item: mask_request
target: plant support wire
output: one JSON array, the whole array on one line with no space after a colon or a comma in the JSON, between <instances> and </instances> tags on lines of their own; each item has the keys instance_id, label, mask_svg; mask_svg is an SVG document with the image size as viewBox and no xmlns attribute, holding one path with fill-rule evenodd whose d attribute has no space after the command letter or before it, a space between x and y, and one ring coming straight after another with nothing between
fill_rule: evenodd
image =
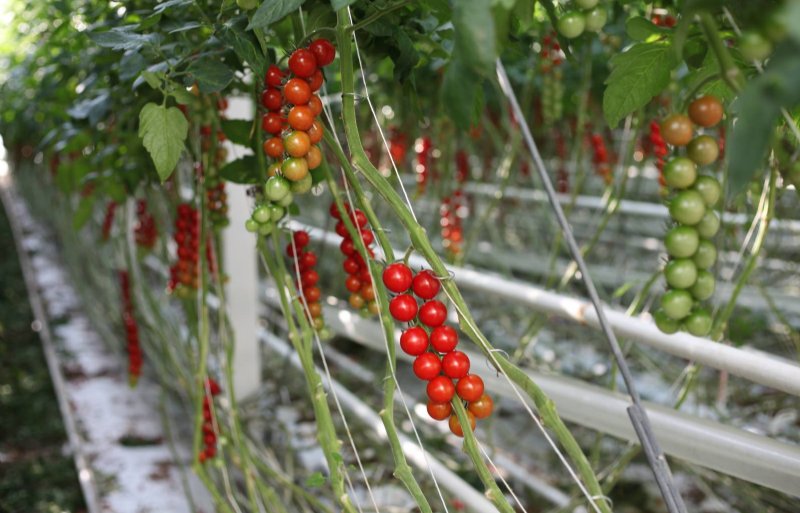
<instances>
[{"instance_id":1,"label":"plant support wire","mask_svg":"<svg viewBox=\"0 0 800 513\"><path fill-rule=\"evenodd\" d=\"M627 410L637 436L643 448L669 513L687 513L682 499L675 486L668 463L655 438L646 413L642 407L639 394L616 337L605 316L600 300L569 224L561 207L545 166L518 102L501 60L497 58L496 63L496 72L501 89L506 96L518 123L522 130L524 139L543 185L550 204L555 214L570 252L583 277L584 284L597 315L600 326L607 340L624 381L632 403Z\"/></svg>"}]
</instances>

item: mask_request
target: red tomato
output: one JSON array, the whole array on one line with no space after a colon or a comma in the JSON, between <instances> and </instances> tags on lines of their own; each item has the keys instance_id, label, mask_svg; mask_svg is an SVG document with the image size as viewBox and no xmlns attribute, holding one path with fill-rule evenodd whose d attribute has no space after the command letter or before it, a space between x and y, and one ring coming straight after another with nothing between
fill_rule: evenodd
<instances>
[{"instance_id":1,"label":"red tomato","mask_svg":"<svg viewBox=\"0 0 800 513\"><path fill-rule=\"evenodd\" d=\"M442 364L440 358L434 353L427 352L420 355L414 360L413 369L414 374L420 379L429 381L440 375L442 368Z\"/></svg>"},{"instance_id":2,"label":"red tomato","mask_svg":"<svg viewBox=\"0 0 800 513\"><path fill-rule=\"evenodd\" d=\"M317 61L314 53L306 49L300 48L293 52L288 61L289 70L298 77L305 78L311 77L318 69Z\"/></svg>"},{"instance_id":3,"label":"red tomato","mask_svg":"<svg viewBox=\"0 0 800 513\"><path fill-rule=\"evenodd\" d=\"M482 379L477 375L469 374L459 380L457 384L456 389L459 397L464 400L470 402L476 401L484 394L484 384Z\"/></svg>"},{"instance_id":4,"label":"red tomato","mask_svg":"<svg viewBox=\"0 0 800 513\"><path fill-rule=\"evenodd\" d=\"M391 314L397 321L404 322L408 322L412 320L416 317L418 310L418 305L415 299L410 294L402 294L395 297L390 301L389 308Z\"/></svg>"},{"instance_id":5,"label":"red tomato","mask_svg":"<svg viewBox=\"0 0 800 513\"><path fill-rule=\"evenodd\" d=\"M440 289L440 283L438 279L430 270L426 270L420 272L414 277L412 287L415 294L419 297L426 300L431 299L436 296Z\"/></svg>"},{"instance_id":6,"label":"red tomato","mask_svg":"<svg viewBox=\"0 0 800 513\"><path fill-rule=\"evenodd\" d=\"M419 309L419 318L422 323L433 328L440 326L444 323L447 317L447 307L439 301L435 300L431 300L424 303Z\"/></svg>"},{"instance_id":7,"label":"red tomato","mask_svg":"<svg viewBox=\"0 0 800 513\"><path fill-rule=\"evenodd\" d=\"M468 356L464 353L460 351L454 351L444 355L442 359L442 369L445 375L453 379L459 379L463 378L468 374L470 367L470 361Z\"/></svg>"},{"instance_id":8,"label":"red tomato","mask_svg":"<svg viewBox=\"0 0 800 513\"><path fill-rule=\"evenodd\" d=\"M452 405L448 402L440 403L429 401L427 405L427 409L429 416L435 420L439 420L439 421L447 419L450 415L452 411Z\"/></svg>"},{"instance_id":9,"label":"red tomato","mask_svg":"<svg viewBox=\"0 0 800 513\"><path fill-rule=\"evenodd\" d=\"M412 272L408 266L400 262L399 262L388 265L385 269L382 276L383 282L388 290L395 293L401 293L405 292L410 288L412 281Z\"/></svg>"},{"instance_id":10,"label":"red tomato","mask_svg":"<svg viewBox=\"0 0 800 513\"><path fill-rule=\"evenodd\" d=\"M327 39L316 39L310 43L309 50L315 55L317 66L326 66L334 60L336 52L335 48Z\"/></svg>"},{"instance_id":11,"label":"red tomato","mask_svg":"<svg viewBox=\"0 0 800 513\"><path fill-rule=\"evenodd\" d=\"M450 326L444 325L434 328L430 335L430 340L431 344L436 351L440 353L448 353L454 350L458 342L458 332Z\"/></svg>"},{"instance_id":12,"label":"red tomato","mask_svg":"<svg viewBox=\"0 0 800 513\"><path fill-rule=\"evenodd\" d=\"M443 403L449 402L453 397L455 393L455 387L451 379L445 376L438 376L430 380L426 388L427 396L434 402Z\"/></svg>"},{"instance_id":13,"label":"red tomato","mask_svg":"<svg viewBox=\"0 0 800 513\"><path fill-rule=\"evenodd\" d=\"M428 347L428 336L425 330L420 327L411 327L403 332L400 338L400 345L402 350L406 353L412 356L418 356L424 353Z\"/></svg>"}]
</instances>

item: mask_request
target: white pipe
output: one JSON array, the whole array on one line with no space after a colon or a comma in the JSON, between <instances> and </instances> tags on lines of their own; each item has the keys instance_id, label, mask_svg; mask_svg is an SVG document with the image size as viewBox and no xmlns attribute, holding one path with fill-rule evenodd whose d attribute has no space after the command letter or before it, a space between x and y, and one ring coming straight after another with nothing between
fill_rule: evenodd
<instances>
[{"instance_id":1,"label":"white pipe","mask_svg":"<svg viewBox=\"0 0 800 513\"><path fill-rule=\"evenodd\" d=\"M777 357L747 352L741 349L684 333L667 335L659 331L649 318L628 316L605 305L604 310L616 334L676 356L696 362L800 397L800 366ZM535 310L575 321L599 329L596 314L588 301L559 294L515 280L505 278L485 270L477 270L447 265L448 270L454 273L456 283L465 288L496 296L515 303L529 306ZM304 229L315 239L330 245L338 245L342 237L333 233L296 222L290 222L291 229ZM426 261L414 253L408 261L415 268L428 267Z\"/></svg>"}]
</instances>

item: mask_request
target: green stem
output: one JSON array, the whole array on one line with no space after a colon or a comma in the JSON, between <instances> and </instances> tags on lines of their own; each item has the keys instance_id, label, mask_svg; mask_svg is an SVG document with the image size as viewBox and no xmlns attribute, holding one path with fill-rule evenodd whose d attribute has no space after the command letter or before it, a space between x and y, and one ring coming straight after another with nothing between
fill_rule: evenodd
<instances>
[{"instance_id":1,"label":"green stem","mask_svg":"<svg viewBox=\"0 0 800 513\"><path fill-rule=\"evenodd\" d=\"M735 63L727 47L720 37L717 25L710 13L703 12L698 15L699 17L701 28L719 64L722 77L735 93L740 92L744 82L744 78L741 71Z\"/></svg>"}]
</instances>

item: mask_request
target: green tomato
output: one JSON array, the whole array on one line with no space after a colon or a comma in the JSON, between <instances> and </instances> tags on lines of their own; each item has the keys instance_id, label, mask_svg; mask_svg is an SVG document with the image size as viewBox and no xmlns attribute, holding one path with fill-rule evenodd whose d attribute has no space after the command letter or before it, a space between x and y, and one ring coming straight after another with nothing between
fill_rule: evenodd
<instances>
[{"instance_id":1,"label":"green tomato","mask_svg":"<svg viewBox=\"0 0 800 513\"><path fill-rule=\"evenodd\" d=\"M717 257L717 251L714 245L709 240L701 240L698 246L697 252L694 254L693 259L698 269L706 270L713 266Z\"/></svg>"},{"instance_id":2,"label":"green tomato","mask_svg":"<svg viewBox=\"0 0 800 513\"><path fill-rule=\"evenodd\" d=\"M655 312L654 316L654 320L656 325L660 331L666 334L672 334L678 331L680 326L679 322L669 317L663 309L660 309Z\"/></svg>"},{"instance_id":3,"label":"green tomato","mask_svg":"<svg viewBox=\"0 0 800 513\"><path fill-rule=\"evenodd\" d=\"M664 312L669 318L678 321L684 318L688 315L692 308L694 301L690 293L684 290L670 290L662 296L661 305Z\"/></svg>"},{"instance_id":4,"label":"green tomato","mask_svg":"<svg viewBox=\"0 0 800 513\"><path fill-rule=\"evenodd\" d=\"M664 272L668 285L675 289L686 289L691 287L695 284L697 277L697 268L695 264L690 258L671 260L666 266Z\"/></svg>"},{"instance_id":5,"label":"green tomato","mask_svg":"<svg viewBox=\"0 0 800 513\"><path fill-rule=\"evenodd\" d=\"M268 223L260 224L258 229L258 233L262 235L267 235L271 233L275 226L272 222Z\"/></svg>"},{"instance_id":6,"label":"green tomato","mask_svg":"<svg viewBox=\"0 0 800 513\"><path fill-rule=\"evenodd\" d=\"M598 4L599 0L575 0L575 5L579 8L585 10L591 9L593 8Z\"/></svg>"},{"instance_id":7,"label":"green tomato","mask_svg":"<svg viewBox=\"0 0 800 513\"><path fill-rule=\"evenodd\" d=\"M584 32L585 26L585 19L582 13L575 11L568 11L561 15L557 23L558 32L563 36L569 39L573 39L579 36Z\"/></svg>"},{"instance_id":8,"label":"green tomato","mask_svg":"<svg viewBox=\"0 0 800 513\"><path fill-rule=\"evenodd\" d=\"M669 160L664 167L664 177L668 186L678 189L684 189L690 187L695 181L697 176L695 163L687 157L676 157Z\"/></svg>"},{"instance_id":9,"label":"green tomato","mask_svg":"<svg viewBox=\"0 0 800 513\"><path fill-rule=\"evenodd\" d=\"M687 151L690 159L700 166L711 164L717 160L719 156L719 147L715 139L708 135L700 135L691 140L687 148Z\"/></svg>"},{"instance_id":10,"label":"green tomato","mask_svg":"<svg viewBox=\"0 0 800 513\"><path fill-rule=\"evenodd\" d=\"M693 189L700 193L706 205L710 207L714 206L718 201L721 195L721 186L719 182L716 178L706 175L700 175L694 183Z\"/></svg>"},{"instance_id":11,"label":"green tomato","mask_svg":"<svg viewBox=\"0 0 800 513\"><path fill-rule=\"evenodd\" d=\"M584 13L585 21L585 30L592 32L599 32L605 25L607 21L607 12L601 5L600 7L596 7Z\"/></svg>"},{"instance_id":12,"label":"green tomato","mask_svg":"<svg viewBox=\"0 0 800 513\"><path fill-rule=\"evenodd\" d=\"M686 190L679 193L670 203L669 210L671 217L676 221L682 224L689 225L695 225L701 220L706 210L705 203L701 194L693 190Z\"/></svg>"},{"instance_id":13,"label":"green tomato","mask_svg":"<svg viewBox=\"0 0 800 513\"><path fill-rule=\"evenodd\" d=\"M272 221L276 222L283 218L285 214L285 209L281 206L272 204L269 206L270 212L270 216Z\"/></svg>"},{"instance_id":14,"label":"green tomato","mask_svg":"<svg viewBox=\"0 0 800 513\"><path fill-rule=\"evenodd\" d=\"M697 280L690 290L691 293L696 300L704 301L713 296L715 289L715 278L708 270L699 270L697 274Z\"/></svg>"},{"instance_id":15,"label":"green tomato","mask_svg":"<svg viewBox=\"0 0 800 513\"><path fill-rule=\"evenodd\" d=\"M680 258L684 258L691 257L697 250L699 242L699 235L695 228L687 226L676 226L668 231L665 237L665 245L668 253L671 257Z\"/></svg>"},{"instance_id":16,"label":"green tomato","mask_svg":"<svg viewBox=\"0 0 800 513\"><path fill-rule=\"evenodd\" d=\"M287 207L292 204L293 200L293 195L290 191L288 194L284 196L281 200L277 201L277 204L282 207Z\"/></svg>"},{"instance_id":17,"label":"green tomato","mask_svg":"<svg viewBox=\"0 0 800 513\"><path fill-rule=\"evenodd\" d=\"M286 196L290 194L290 182L284 178L279 176L272 176L267 181L264 190L265 195L270 201L278 202Z\"/></svg>"},{"instance_id":18,"label":"green tomato","mask_svg":"<svg viewBox=\"0 0 800 513\"><path fill-rule=\"evenodd\" d=\"M694 311L685 319L684 324L688 332L696 336L706 336L710 332L712 324L711 316L707 310L699 308Z\"/></svg>"},{"instance_id":19,"label":"green tomato","mask_svg":"<svg viewBox=\"0 0 800 513\"><path fill-rule=\"evenodd\" d=\"M254 211L252 215L252 219L261 224L269 222L271 219L271 215L270 210L268 205L262 204L257 207Z\"/></svg>"},{"instance_id":20,"label":"green tomato","mask_svg":"<svg viewBox=\"0 0 800 513\"><path fill-rule=\"evenodd\" d=\"M311 189L313 185L313 180L310 172L301 179L291 183L291 191L296 194L302 194L307 192Z\"/></svg>"},{"instance_id":21,"label":"green tomato","mask_svg":"<svg viewBox=\"0 0 800 513\"><path fill-rule=\"evenodd\" d=\"M749 31L744 33L740 36L739 43L739 47L743 57L748 61L762 61L768 57L772 52L773 47L771 42L761 34L757 32Z\"/></svg>"},{"instance_id":22,"label":"green tomato","mask_svg":"<svg viewBox=\"0 0 800 513\"><path fill-rule=\"evenodd\" d=\"M720 227L720 219L716 212L712 210L708 210L700 221L696 226L699 235L704 238L709 239L715 236Z\"/></svg>"},{"instance_id":23,"label":"green tomato","mask_svg":"<svg viewBox=\"0 0 800 513\"><path fill-rule=\"evenodd\" d=\"M247 219L245 222L245 227L248 232L254 233L258 231L259 227L259 223L253 219L251 218L252 219Z\"/></svg>"}]
</instances>

